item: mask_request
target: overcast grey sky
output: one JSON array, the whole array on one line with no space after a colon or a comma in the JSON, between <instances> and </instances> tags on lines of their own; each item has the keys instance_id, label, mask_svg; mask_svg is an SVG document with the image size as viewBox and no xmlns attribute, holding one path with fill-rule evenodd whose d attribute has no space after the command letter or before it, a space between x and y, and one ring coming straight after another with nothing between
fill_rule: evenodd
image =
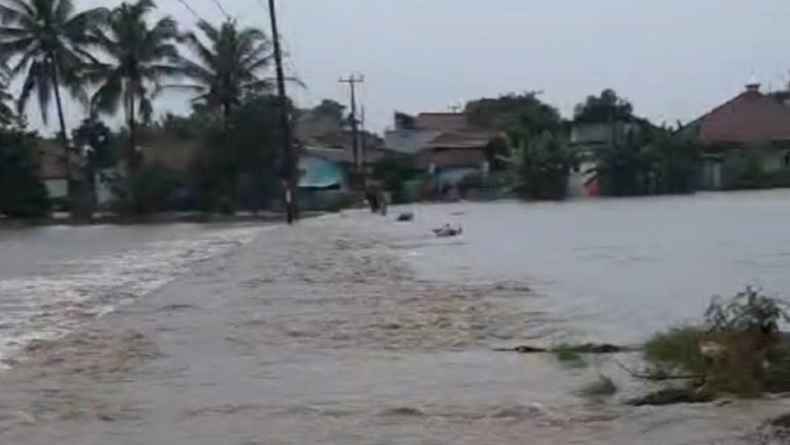
<instances>
[{"instance_id":1,"label":"overcast grey sky","mask_svg":"<svg viewBox=\"0 0 790 445\"><path fill-rule=\"evenodd\" d=\"M278 0L284 37L298 72L309 88L293 94L304 106L326 98L347 101L347 89L336 80L352 72L366 75L362 93L370 125L379 131L391 124L392 111L446 111L449 106L479 97L531 90L544 90L543 99L557 106L567 117L577 102L609 86L631 100L637 112L658 122L688 121L740 92L747 79L754 74L768 88L778 89L790 80L790 36L787 31L790 0ZM268 31L268 18L263 7L266 0L218 0L244 24L259 26ZM195 17L176 0L157 0L161 10L181 21L184 27L191 27ZM217 22L223 17L211 0L185 0L204 18ZM183 97L171 96L159 100L158 111L188 109ZM116 5L119 1L75 0L77 6ZM70 122L79 121L79 108L70 106ZM38 116L36 108L30 108L31 119Z\"/></svg>"}]
</instances>

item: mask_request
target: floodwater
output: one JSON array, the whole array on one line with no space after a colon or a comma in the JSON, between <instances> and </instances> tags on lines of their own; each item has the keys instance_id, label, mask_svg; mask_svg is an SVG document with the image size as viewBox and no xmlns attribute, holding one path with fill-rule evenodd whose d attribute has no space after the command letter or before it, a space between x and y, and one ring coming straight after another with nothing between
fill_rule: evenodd
<instances>
[{"instance_id":1,"label":"floodwater","mask_svg":"<svg viewBox=\"0 0 790 445\"><path fill-rule=\"evenodd\" d=\"M619 365L639 366L634 354L590 359L587 368L565 368L552 355L523 355L493 350L500 347L582 340L636 343L656 329L699 316L713 293L730 294L753 282L778 295L790 294L790 279L783 274L790 262L790 193L770 192L649 199L541 204L504 203L415 206L415 222L402 224L362 212L309 220L294 228L170 226L39 229L0 235L0 263L10 265L0 273L0 295L11 303L1 312L15 328L4 337L21 341L23 331L66 335L60 343L34 350L28 361L0 376L0 443L82 445L115 443L132 445L463 444L746 444L761 421L790 411L790 401L781 399L706 405L641 408L624 407L622 400L649 389L623 372ZM579 391L603 375L612 378L620 390L612 398L590 399ZM448 222L464 226L462 238L436 239L429 230ZM39 309L47 301L81 302L77 316L58 307ZM108 295L123 294L132 289L127 305Z\"/></svg>"},{"instance_id":2,"label":"floodwater","mask_svg":"<svg viewBox=\"0 0 790 445\"><path fill-rule=\"evenodd\" d=\"M30 341L57 338L78 328L96 316L103 316L161 286L189 270L189 266L251 241L262 229L250 226L206 226L177 224L167 225L70 227L60 226L28 228L0 229L0 359L12 354Z\"/></svg>"},{"instance_id":3,"label":"floodwater","mask_svg":"<svg viewBox=\"0 0 790 445\"><path fill-rule=\"evenodd\" d=\"M540 294L547 296L547 308L567 322L567 331L599 341L627 342L644 340L645 336L672 323L698 319L714 295L731 296L749 286L756 286L777 297L790 297L790 191L770 191L753 193L700 194L695 196L579 201L556 204L485 203L430 207L418 211L423 224L437 224L440 220L462 225L466 232L462 240L447 247L430 249L416 249L410 253L425 277L458 281L512 280L526 282Z\"/></svg>"}]
</instances>

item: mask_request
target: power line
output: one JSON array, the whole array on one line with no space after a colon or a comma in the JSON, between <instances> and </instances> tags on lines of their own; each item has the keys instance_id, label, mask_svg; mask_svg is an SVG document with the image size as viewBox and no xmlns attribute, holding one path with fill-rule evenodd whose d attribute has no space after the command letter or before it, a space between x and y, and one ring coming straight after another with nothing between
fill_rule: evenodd
<instances>
[{"instance_id":1,"label":"power line","mask_svg":"<svg viewBox=\"0 0 790 445\"><path fill-rule=\"evenodd\" d=\"M186 1L187 0L178 0L196 19L201 20L202 20L202 18Z\"/></svg>"},{"instance_id":2,"label":"power line","mask_svg":"<svg viewBox=\"0 0 790 445\"><path fill-rule=\"evenodd\" d=\"M283 48L283 56L284 62L288 65L287 68L295 78L301 80L296 66L293 61L292 54L289 48L290 46L287 42L284 36L280 35L279 38ZM257 2L262 9L267 13L269 13L268 6L264 2L264 0L257 0Z\"/></svg>"},{"instance_id":3,"label":"power line","mask_svg":"<svg viewBox=\"0 0 790 445\"><path fill-rule=\"evenodd\" d=\"M217 7L220 11L225 17L225 18L229 20L231 17L227 12L227 11L223 6L219 0L212 0L212 1Z\"/></svg>"}]
</instances>

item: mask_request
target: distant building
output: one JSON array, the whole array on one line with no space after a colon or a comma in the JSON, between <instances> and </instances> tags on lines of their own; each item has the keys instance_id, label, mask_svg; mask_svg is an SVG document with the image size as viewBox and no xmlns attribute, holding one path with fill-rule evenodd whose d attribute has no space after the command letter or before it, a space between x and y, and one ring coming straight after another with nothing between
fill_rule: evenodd
<instances>
[{"instance_id":1,"label":"distant building","mask_svg":"<svg viewBox=\"0 0 790 445\"><path fill-rule=\"evenodd\" d=\"M697 137L703 147L703 155L701 185L704 189L716 190L725 187L727 182L725 166L728 160L750 156L756 158L763 172L770 174L790 170L790 93L785 92L765 94L760 91L760 84L756 81L750 81L743 92L732 99L717 107L685 127L682 131Z\"/></svg>"},{"instance_id":2,"label":"distant building","mask_svg":"<svg viewBox=\"0 0 790 445\"><path fill-rule=\"evenodd\" d=\"M598 190L594 170L597 164L596 159L601 150L610 149L616 143L623 140L627 134L637 131L645 122L635 118L631 122L621 121L602 123L578 122L571 126L570 147L575 152L578 163L573 170L569 178L569 186L568 191L570 196L579 197L597 196Z\"/></svg>"},{"instance_id":3,"label":"distant building","mask_svg":"<svg viewBox=\"0 0 790 445\"><path fill-rule=\"evenodd\" d=\"M352 191L354 164L354 157L352 148L341 149L317 147L304 147L301 151L298 163L299 180L298 182L300 206L306 209L324 209L330 206L332 202L341 199ZM372 166L389 154L386 150L376 148L367 150L365 162Z\"/></svg>"},{"instance_id":4,"label":"distant building","mask_svg":"<svg viewBox=\"0 0 790 445\"><path fill-rule=\"evenodd\" d=\"M464 113L421 113L414 117L399 113L395 113L395 129L385 132L385 147L392 151L413 157L417 166L431 175L435 187L439 189L455 188L463 178L473 174L486 173L491 169L500 148L505 145L504 135L499 132L485 130L470 125Z\"/></svg>"}]
</instances>

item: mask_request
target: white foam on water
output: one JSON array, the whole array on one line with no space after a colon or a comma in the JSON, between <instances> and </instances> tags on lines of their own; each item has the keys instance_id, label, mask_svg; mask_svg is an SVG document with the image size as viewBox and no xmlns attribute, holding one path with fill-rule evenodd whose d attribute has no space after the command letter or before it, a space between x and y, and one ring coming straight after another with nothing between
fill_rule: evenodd
<instances>
[{"instance_id":1,"label":"white foam on water","mask_svg":"<svg viewBox=\"0 0 790 445\"><path fill-rule=\"evenodd\" d=\"M62 337L95 318L105 316L166 284L189 271L192 265L209 259L252 241L268 227L245 227L216 230L188 238L153 242L142 244L133 249L86 258L77 258L46 265L39 274L0 280L0 360L12 356L34 340L52 340Z\"/></svg>"}]
</instances>

